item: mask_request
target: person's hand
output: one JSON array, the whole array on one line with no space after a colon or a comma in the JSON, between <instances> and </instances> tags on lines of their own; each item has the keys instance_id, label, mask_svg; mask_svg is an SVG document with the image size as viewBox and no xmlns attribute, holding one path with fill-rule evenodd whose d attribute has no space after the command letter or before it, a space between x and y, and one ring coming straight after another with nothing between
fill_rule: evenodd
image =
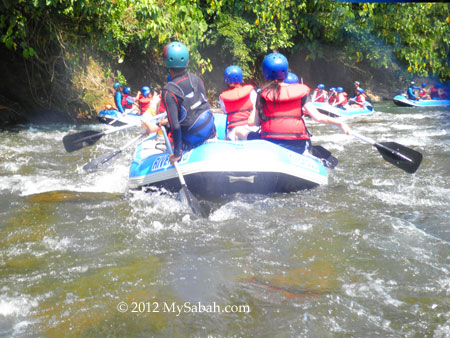
<instances>
[{"instance_id":1,"label":"person's hand","mask_svg":"<svg viewBox=\"0 0 450 338\"><path fill-rule=\"evenodd\" d=\"M348 124L342 121L341 122L339 126L343 133L347 135L350 135L351 133L351 129L348 125Z\"/></svg>"},{"instance_id":2,"label":"person's hand","mask_svg":"<svg viewBox=\"0 0 450 338\"><path fill-rule=\"evenodd\" d=\"M173 154L172 153L169 157L169 159L172 165L176 162L178 162L181 158L181 154L180 156L176 156Z\"/></svg>"},{"instance_id":3,"label":"person's hand","mask_svg":"<svg viewBox=\"0 0 450 338\"><path fill-rule=\"evenodd\" d=\"M168 124L169 123L167 118L162 120L157 124L160 126L160 127Z\"/></svg>"}]
</instances>

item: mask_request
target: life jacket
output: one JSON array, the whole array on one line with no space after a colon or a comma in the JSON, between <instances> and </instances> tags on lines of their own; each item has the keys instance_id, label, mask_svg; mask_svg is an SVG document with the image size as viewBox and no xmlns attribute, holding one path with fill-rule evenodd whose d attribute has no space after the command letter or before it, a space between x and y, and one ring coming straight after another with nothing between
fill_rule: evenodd
<instances>
[{"instance_id":1,"label":"life jacket","mask_svg":"<svg viewBox=\"0 0 450 338\"><path fill-rule=\"evenodd\" d=\"M140 114L142 114L146 112L150 107L152 96L150 95L146 97L142 96L138 99L138 103Z\"/></svg>"},{"instance_id":2,"label":"life jacket","mask_svg":"<svg viewBox=\"0 0 450 338\"><path fill-rule=\"evenodd\" d=\"M297 140L311 139L307 130L303 119L302 106L302 98L309 94L310 89L306 85L300 84L290 84L288 85L280 85L279 97L274 97L273 91L265 90L259 94L262 105L261 122L261 137L268 139Z\"/></svg>"},{"instance_id":3,"label":"life jacket","mask_svg":"<svg viewBox=\"0 0 450 338\"><path fill-rule=\"evenodd\" d=\"M339 99L335 100L338 102L342 100L342 101L339 105L339 106L343 106L347 105L348 101L347 96L349 95L345 92L343 92L338 94ZM343 101L342 99L343 97Z\"/></svg>"},{"instance_id":4,"label":"life jacket","mask_svg":"<svg viewBox=\"0 0 450 338\"><path fill-rule=\"evenodd\" d=\"M182 99L181 110L179 113L179 120L182 132L182 140L189 145L196 145L206 140L211 134L214 128L214 117L211 112L206 98L199 89L202 86L200 78L192 74L187 74L188 81L190 82L190 91L185 93L178 83L187 79L184 76L179 80L177 82L171 81L166 84L165 88L176 96Z\"/></svg>"},{"instance_id":5,"label":"life jacket","mask_svg":"<svg viewBox=\"0 0 450 338\"><path fill-rule=\"evenodd\" d=\"M355 102L360 103L357 105L363 108L365 107L365 104L366 100L364 96L362 95L364 94L358 93L360 94L356 96L355 101Z\"/></svg>"},{"instance_id":6,"label":"life jacket","mask_svg":"<svg viewBox=\"0 0 450 338\"><path fill-rule=\"evenodd\" d=\"M438 89L433 85L430 89L430 95L432 99L435 98L433 99L438 99L440 98Z\"/></svg>"},{"instance_id":7,"label":"life jacket","mask_svg":"<svg viewBox=\"0 0 450 338\"><path fill-rule=\"evenodd\" d=\"M229 132L232 129L237 126L244 125L248 124L248 120L249 116L253 109L253 104L250 99L250 96L254 88L252 85L246 85L242 86L240 85L225 91L221 93L220 98L224 104L227 115L227 128Z\"/></svg>"},{"instance_id":8,"label":"life jacket","mask_svg":"<svg viewBox=\"0 0 450 338\"><path fill-rule=\"evenodd\" d=\"M315 90L313 102L325 102L326 92L322 90L316 89Z\"/></svg>"},{"instance_id":9,"label":"life jacket","mask_svg":"<svg viewBox=\"0 0 450 338\"><path fill-rule=\"evenodd\" d=\"M123 94L122 101L122 106L126 109L131 109L133 105L134 101L134 98L126 94Z\"/></svg>"},{"instance_id":10,"label":"life jacket","mask_svg":"<svg viewBox=\"0 0 450 338\"><path fill-rule=\"evenodd\" d=\"M332 103L336 102L337 98L337 96L335 95L331 95L328 101L329 104L334 104Z\"/></svg>"}]
</instances>

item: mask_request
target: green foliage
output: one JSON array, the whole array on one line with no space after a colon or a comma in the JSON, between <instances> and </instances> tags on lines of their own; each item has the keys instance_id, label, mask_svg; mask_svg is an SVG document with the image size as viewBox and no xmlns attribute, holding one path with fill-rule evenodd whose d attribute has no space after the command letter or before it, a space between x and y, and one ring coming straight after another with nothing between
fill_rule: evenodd
<instances>
[{"instance_id":1,"label":"green foliage","mask_svg":"<svg viewBox=\"0 0 450 338\"><path fill-rule=\"evenodd\" d=\"M275 50L288 54L299 47L308 50L310 60L322 56L321 44L338 46L347 60L354 63L365 61L375 67L395 70L406 69L413 75L436 76L444 80L450 79L450 5L445 3L343 3L326 0L145 0L138 1L120 0L1 0L0 8L0 43L29 59L48 57L48 49L51 41L56 41L61 51L51 50L55 54L62 53L74 62L84 46L93 46L119 63L124 61L130 51L137 51L156 59L160 59L164 45L173 39L186 43L191 53L191 65L202 72L212 70L211 60L202 57L199 51L214 47L226 60L240 65L246 75L257 75L263 55Z\"/></svg>"}]
</instances>

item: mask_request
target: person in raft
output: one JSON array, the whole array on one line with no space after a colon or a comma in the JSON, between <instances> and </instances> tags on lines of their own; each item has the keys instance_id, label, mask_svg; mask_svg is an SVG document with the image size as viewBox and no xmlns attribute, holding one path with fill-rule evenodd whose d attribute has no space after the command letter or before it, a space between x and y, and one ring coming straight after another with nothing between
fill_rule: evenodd
<instances>
[{"instance_id":1,"label":"person in raft","mask_svg":"<svg viewBox=\"0 0 450 338\"><path fill-rule=\"evenodd\" d=\"M307 101L310 88L302 84L287 84L283 82L288 72L288 61L285 56L279 53L272 53L265 56L262 66L264 78L269 81L262 87L257 99L256 108L249 118L249 125L261 126L260 138L272 142L301 154L310 149L311 147L310 135L306 127L303 116L307 115L317 122L338 126L345 134L351 134L351 129L345 122L334 119L318 112L313 103Z\"/></svg>"},{"instance_id":2,"label":"person in raft","mask_svg":"<svg viewBox=\"0 0 450 338\"><path fill-rule=\"evenodd\" d=\"M122 106L124 110L124 114L127 114L138 110L135 104L136 102L135 97L133 97L129 94L131 94L131 88L129 87L125 87L123 90L122 95L123 93L122 100Z\"/></svg>"},{"instance_id":3,"label":"person in raft","mask_svg":"<svg viewBox=\"0 0 450 338\"><path fill-rule=\"evenodd\" d=\"M345 109L345 107L348 103L347 95L346 91L345 93L342 87L338 87L336 88L337 96L335 102L331 105L338 107L342 109Z\"/></svg>"},{"instance_id":4,"label":"person in raft","mask_svg":"<svg viewBox=\"0 0 450 338\"><path fill-rule=\"evenodd\" d=\"M139 92L137 94L136 99L136 103L138 107L139 110L138 115L143 115L148 111L150 111L150 109L152 101L153 96L152 96L150 87L148 86L143 86ZM152 112L152 115L154 115L154 112Z\"/></svg>"},{"instance_id":5,"label":"person in raft","mask_svg":"<svg viewBox=\"0 0 450 338\"><path fill-rule=\"evenodd\" d=\"M332 87L329 89L328 98L329 96L328 103L331 105L333 105L335 101L336 103L337 97L338 92L337 94L336 88Z\"/></svg>"},{"instance_id":6,"label":"person in raft","mask_svg":"<svg viewBox=\"0 0 450 338\"><path fill-rule=\"evenodd\" d=\"M312 94L311 101L314 102L328 102L328 95L326 90L324 84L319 84Z\"/></svg>"},{"instance_id":7,"label":"person in raft","mask_svg":"<svg viewBox=\"0 0 450 338\"><path fill-rule=\"evenodd\" d=\"M159 124L168 124L170 128L171 137L173 141L173 153L169 158L172 163L181 160L182 150L188 150L197 147L209 139L215 138L216 135L214 123L214 117L210 110L210 107L206 97L206 91L202 80L197 76L186 71L189 63L189 53L187 48L184 44L175 41L168 44L164 47L163 54L163 62L170 75L171 79L162 90L161 101L166 110L168 119ZM156 131L160 128L147 120L143 120L150 133Z\"/></svg>"},{"instance_id":8,"label":"person in raft","mask_svg":"<svg viewBox=\"0 0 450 338\"><path fill-rule=\"evenodd\" d=\"M355 98L353 98L348 101L350 101L352 106L358 108L365 108L366 103L366 99L364 95L364 91L362 88L358 88L358 93Z\"/></svg>"},{"instance_id":9,"label":"person in raft","mask_svg":"<svg viewBox=\"0 0 450 338\"><path fill-rule=\"evenodd\" d=\"M289 72L288 73L288 74L284 81L284 83L293 84L299 83L299 80L297 75L293 73Z\"/></svg>"},{"instance_id":10,"label":"person in raft","mask_svg":"<svg viewBox=\"0 0 450 338\"><path fill-rule=\"evenodd\" d=\"M241 68L235 65L231 65L226 68L224 72L224 81L228 88L221 93L219 97L219 101L221 108L227 115L227 120L226 124L227 128L227 134L226 138L233 141L240 140L246 140L248 134L252 131L257 131L258 127L250 127L248 124L248 119L250 115L255 108L257 94L253 86L249 84L243 85L243 74Z\"/></svg>"},{"instance_id":11,"label":"person in raft","mask_svg":"<svg viewBox=\"0 0 450 338\"><path fill-rule=\"evenodd\" d=\"M120 82L116 82L113 87L115 91L114 96L114 102L117 109L122 115L123 113L124 115L125 111L122 104L123 94L122 90L123 86Z\"/></svg>"},{"instance_id":12,"label":"person in raft","mask_svg":"<svg viewBox=\"0 0 450 338\"><path fill-rule=\"evenodd\" d=\"M415 90L420 90L420 88L416 86L414 81L412 81L411 80L410 85L407 90L407 95L410 100L419 100L419 98L420 97L416 96Z\"/></svg>"},{"instance_id":13,"label":"person in raft","mask_svg":"<svg viewBox=\"0 0 450 338\"><path fill-rule=\"evenodd\" d=\"M423 100L427 100L431 99L430 95L429 94L427 88L426 90L427 84L428 83L422 83L421 88L419 91L419 98Z\"/></svg>"}]
</instances>

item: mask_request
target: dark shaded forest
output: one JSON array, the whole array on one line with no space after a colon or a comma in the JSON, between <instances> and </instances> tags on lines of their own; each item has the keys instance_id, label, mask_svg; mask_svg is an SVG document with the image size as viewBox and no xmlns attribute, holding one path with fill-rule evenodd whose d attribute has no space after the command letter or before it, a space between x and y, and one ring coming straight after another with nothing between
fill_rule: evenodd
<instances>
[{"instance_id":1,"label":"dark shaded forest","mask_svg":"<svg viewBox=\"0 0 450 338\"><path fill-rule=\"evenodd\" d=\"M407 81L413 79L444 82L450 80L450 5L446 3L344 3L321 0L292 1L268 0L171 0L167 1L85 0L35 0L31 1L1 0L0 5L0 69L2 76L0 83L0 124L59 121L72 122L90 121L105 104L112 103L112 85L116 80L129 85L135 93L143 84L159 91L167 76L161 61L161 53L165 44L173 40L181 41L189 47L191 60L190 70L203 76L212 104L223 88L223 70L227 65L236 64L243 68L245 79L258 85L262 82L261 61L268 52L279 51L288 57L291 70L312 87L324 82L327 87L339 85L349 89L354 80L358 80L374 99L389 99L407 86Z\"/></svg>"}]
</instances>

